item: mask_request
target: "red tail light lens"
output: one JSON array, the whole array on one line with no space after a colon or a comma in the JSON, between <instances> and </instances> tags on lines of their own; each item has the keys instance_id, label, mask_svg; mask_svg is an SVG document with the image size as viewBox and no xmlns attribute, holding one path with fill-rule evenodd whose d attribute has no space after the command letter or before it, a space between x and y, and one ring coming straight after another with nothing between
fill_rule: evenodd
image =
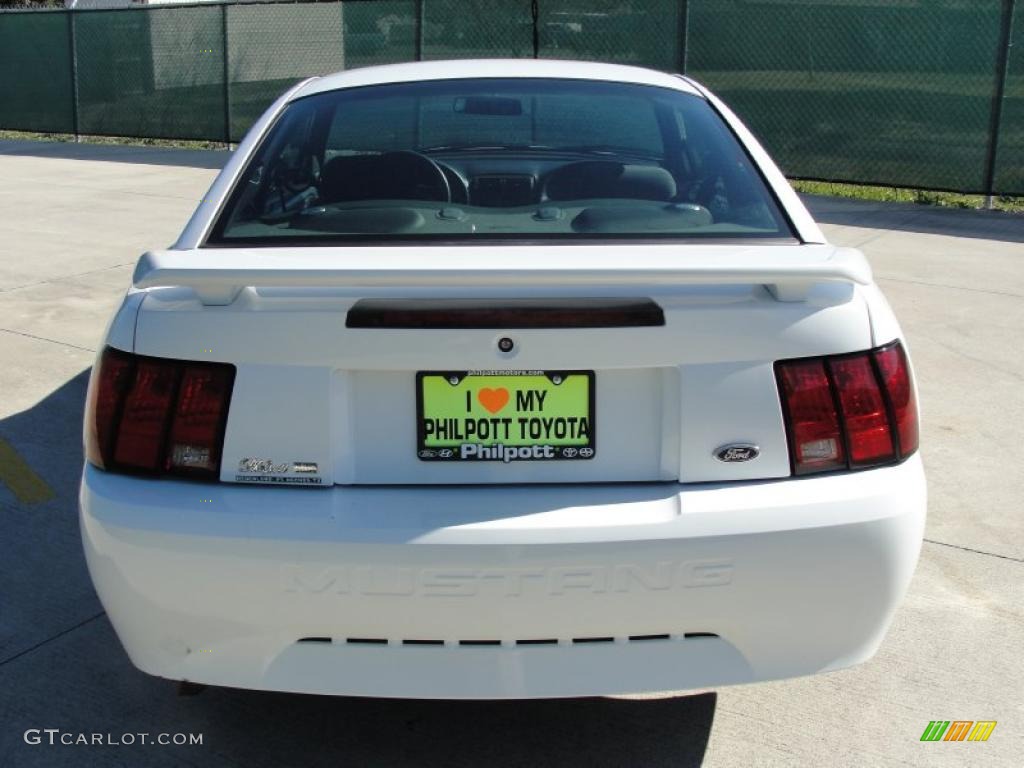
<instances>
[{"instance_id":1,"label":"red tail light lens","mask_svg":"<svg viewBox=\"0 0 1024 768\"><path fill-rule=\"evenodd\" d=\"M898 343L878 350L874 354L882 379L884 387L889 397L895 419L900 453L905 456L917 450L919 442L918 409L908 362L904 349Z\"/></svg>"},{"instance_id":2,"label":"red tail light lens","mask_svg":"<svg viewBox=\"0 0 1024 768\"><path fill-rule=\"evenodd\" d=\"M86 455L91 462L102 468L111 462L114 434L121 411L124 397L130 387L134 371L132 356L108 348L103 355L100 368L92 377L88 397L85 431Z\"/></svg>"},{"instance_id":3,"label":"red tail light lens","mask_svg":"<svg viewBox=\"0 0 1024 768\"><path fill-rule=\"evenodd\" d=\"M157 471L160 467L161 456L177 387L179 373L175 364L169 361L143 360L136 364L134 381L126 397L116 439L114 454L114 465L148 471Z\"/></svg>"},{"instance_id":4,"label":"red tail light lens","mask_svg":"<svg viewBox=\"0 0 1024 768\"><path fill-rule=\"evenodd\" d=\"M844 468L846 463L843 441L836 408L824 363L819 360L814 361L779 364L777 369L787 410L791 455L795 473L800 474Z\"/></svg>"},{"instance_id":5,"label":"red tail light lens","mask_svg":"<svg viewBox=\"0 0 1024 768\"><path fill-rule=\"evenodd\" d=\"M185 368L180 386L176 414L171 429L165 469L189 473L215 472L219 467L221 445L223 441L224 424L233 381L233 370L226 366L213 367L192 365Z\"/></svg>"},{"instance_id":6,"label":"red tail light lens","mask_svg":"<svg viewBox=\"0 0 1024 768\"><path fill-rule=\"evenodd\" d=\"M218 478L225 425L235 371L234 366L217 363L200 363L136 356L108 348L101 357L99 368L93 376L86 418L86 451L89 462L107 470L182 475L211 480Z\"/></svg>"},{"instance_id":7,"label":"red tail light lens","mask_svg":"<svg viewBox=\"0 0 1024 768\"><path fill-rule=\"evenodd\" d=\"M829 368L838 396L848 439L851 465L875 464L895 458L895 451L886 407L870 356L866 354L854 357L842 358L829 361Z\"/></svg>"},{"instance_id":8,"label":"red tail light lens","mask_svg":"<svg viewBox=\"0 0 1024 768\"><path fill-rule=\"evenodd\" d=\"M799 475L832 470L860 468L895 463L914 452L918 446L917 407L907 359L901 343L895 342L879 349L857 354L807 360L781 361L776 366L794 474Z\"/></svg>"}]
</instances>

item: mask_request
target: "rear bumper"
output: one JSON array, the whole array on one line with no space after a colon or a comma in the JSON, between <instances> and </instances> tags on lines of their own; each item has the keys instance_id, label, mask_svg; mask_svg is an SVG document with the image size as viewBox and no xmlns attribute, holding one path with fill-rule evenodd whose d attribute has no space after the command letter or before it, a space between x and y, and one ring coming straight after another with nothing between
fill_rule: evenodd
<instances>
[{"instance_id":1,"label":"rear bumper","mask_svg":"<svg viewBox=\"0 0 1024 768\"><path fill-rule=\"evenodd\" d=\"M151 674L225 686L315 693L428 698L511 698L577 696L708 687L804 675L856 664L873 655L910 580L919 552L925 516L925 481L916 455L900 466L829 477L720 486L673 484L432 488L338 487L318 490L205 485L114 476L87 466L81 488L81 524L88 565L99 596L134 665Z\"/></svg>"}]
</instances>

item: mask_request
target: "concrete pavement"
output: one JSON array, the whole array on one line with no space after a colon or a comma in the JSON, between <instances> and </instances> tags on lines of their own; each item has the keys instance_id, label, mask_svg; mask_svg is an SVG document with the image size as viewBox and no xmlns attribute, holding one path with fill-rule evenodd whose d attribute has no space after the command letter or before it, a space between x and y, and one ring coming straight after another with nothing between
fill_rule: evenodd
<instances>
[{"instance_id":1,"label":"concrete pavement","mask_svg":"<svg viewBox=\"0 0 1024 768\"><path fill-rule=\"evenodd\" d=\"M171 243L207 187L225 153L0 141L0 437L54 493L49 501L0 482L0 765L274 766L279 765L706 765L711 766L840 765L1017 766L1024 735L1024 519L1020 505L1024 490L1016 443L1023 427L1024 217L811 197L810 205L832 241L864 249L909 338L921 389L924 455L930 482L929 518L920 566L879 656L863 666L830 675L691 695L549 702L457 703L323 698L213 689L195 698L177 698L171 684L136 672L117 642L87 579L78 534L74 494L81 461L80 424L86 376L104 327L142 250ZM32 728L91 733L203 733L202 746L28 746L22 734ZM922 730L933 719L998 720L987 743L920 743Z\"/></svg>"}]
</instances>

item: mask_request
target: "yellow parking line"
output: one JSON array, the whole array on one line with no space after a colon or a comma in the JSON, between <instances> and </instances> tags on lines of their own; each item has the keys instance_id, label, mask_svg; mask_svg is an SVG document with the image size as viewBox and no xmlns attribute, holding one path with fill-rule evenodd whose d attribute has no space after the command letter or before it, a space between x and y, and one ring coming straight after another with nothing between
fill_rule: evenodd
<instances>
[{"instance_id":1,"label":"yellow parking line","mask_svg":"<svg viewBox=\"0 0 1024 768\"><path fill-rule=\"evenodd\" d=\"M5 439L0 438L0 481L10 489L20 502L27 504L41 503L52 499L55 495L52 489L39 475L35 473L13 447Z\"/></svg>"}]
</instances>

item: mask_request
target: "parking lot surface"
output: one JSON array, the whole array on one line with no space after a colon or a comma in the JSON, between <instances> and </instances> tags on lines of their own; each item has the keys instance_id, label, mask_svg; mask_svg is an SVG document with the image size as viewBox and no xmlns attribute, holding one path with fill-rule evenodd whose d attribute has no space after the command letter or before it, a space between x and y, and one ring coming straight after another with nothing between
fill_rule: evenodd
<instances>
[{"instance_id":1,"label":"parking lot surface","mask_svg":"<svg viewBox=\"0 0 1024 768\"><path fill-rule=\"evenodd\" d=\"M1020 465L1024 410L1024 216L823 198L807 200L832 242L863 249L906 331L917 371L923 414L922 450L929 477L929 516L921 559L908 595L878 656L862 666L824 676L708 692L610 699L491 703L366 700L209 689L196 697L178 697L172 683L141 674L127 660L90 585L80 546L75 499L82 458L80 432L85 382L105 325L125 289L139 253L171 243L226 157L226 153L146 148L0 141L0 766L124 765L139 766L417 765L1019 766L1024 739L1024 475ZM25 743L28 729L104 735L124 743L123 734L202 734L202 745L73 745ZM930 720L994 720L999 723L986 743L919 741Z\"/></svg>"}]
</instances>

